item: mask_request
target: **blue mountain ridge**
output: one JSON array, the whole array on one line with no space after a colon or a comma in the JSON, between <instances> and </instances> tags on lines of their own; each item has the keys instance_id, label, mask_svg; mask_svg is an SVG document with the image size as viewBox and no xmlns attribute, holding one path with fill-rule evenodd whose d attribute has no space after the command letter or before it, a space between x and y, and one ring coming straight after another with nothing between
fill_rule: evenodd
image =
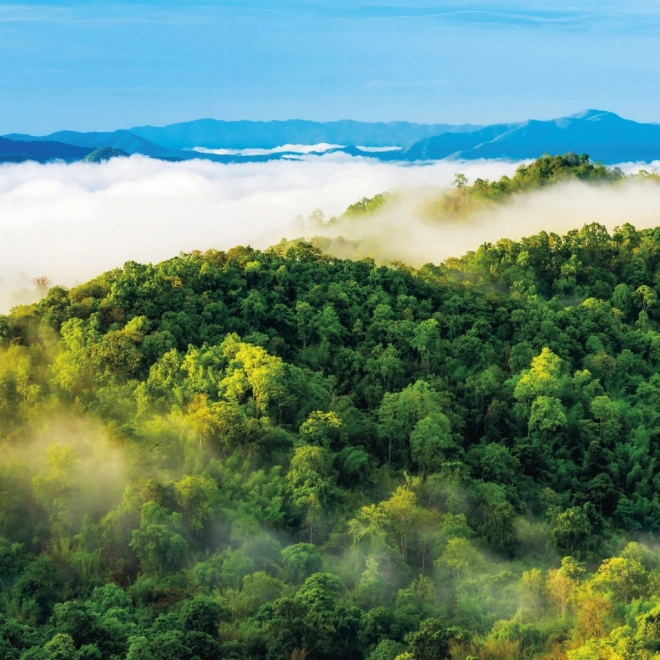
<instances>
[{"instance_id":1,"label":"blue mountain ridge","mask_svg":"<svg viewBox=\"0 0 660 660\"><path fill-rule=\"evenodd\" d=\"M27 142L42 141L53 141L92 149L103 147L119 149L129 154L140 154L158 158L168 155L168 149L164 148L126 130L119 130L112 132L81 132L64 130L56 132L46 136L36 137L24 134L10 134L3 137L10 139Z\"/></svg>"},{"instance_id":2,"label":"blue mountain ridge","mask_svg":"<svg viewBox=\"0 0 660 660\"><path fill-rule=\"evenodd\" d=\"M420 140L451 131L470 131L481 127L471 125L457 126L445 124L421 124L406 122L371 123L348 120L329 122L318 122L303 120L269 121L227 121L211 119L201 119L194 121L174 124L163 127L144 126L131 128L131 132L173 151L202 147L210 149L236 149L253 148L270 149L288 144L298 144L311 145L323 143L347 146L365 145L372 147L407 147Z\"/></svg>"},{"instance_id":3,"label":"blue mountain ridge","mask_svg":"<svg viewBox=\"0 0 660 660\"><path fill-rule=\"evenodd\" d=\"M0 137L0 163L7 162L17 163L27 161L46 162L54 160L61 160L67 162L72 162L83 159L95 150L92 148L84 147L53 141L18 141Z\"/></svg>"},{"instance_id":4,"label":"blue mountain ridge","mask_svg":"<svg viewBox=\"0 0 660 660\"><path fill-rule=\"evenodd\" d=\"M510 128L491 139L451 154L454 158L471 160L476 159L500 158L516 160L534 158L546 151L556 154L571 151L588 154L594 159L609 164L639 161L647 162L660 159L660 125L639 123L624 119L614 113L591 110L573 116L544 122L531 120ZM429 156L433 159L448 157L444 151L429 149Z\"/></svg>"},{"instance_id":5,"label":"blue mountain ridge","mask_svg":"<svg viewBox=\"0 0 660 660\"><path fill-rule=\"evenodd\" d=\"M406 122L373 123L345 121L323 123L299 120L263 122L238 121L234 122L205 119L159 127L146 126L111 132L84 133L72 131L61 131L42 137L19 134L8 135L0 144L0 160L27 159L32 155L33 159L43 161L57 159L69 161L83 158L95 148L110 147L130 153L170 160L203 159L226 163L239 162L257 162L302 157L294 151L256 155L203 153L191 150L196 147L239 150L249 148L271 149L287 144L326 144L342 145L324 153L338 152L387 161L415 161L494 159L518 160L535 158L545 152L556 154L569 152L584 153L607 164L626 162L649 162L660 158L660 124L634 122L607 111L589 110L577 114L548 121L530 120L522 122L485 126L434 124L417 124ZM358 146L379 147L402 147L397 151L365 152ZM15 143L11 147L3 146L9 142Z\"/></svg>"}]
</instances>

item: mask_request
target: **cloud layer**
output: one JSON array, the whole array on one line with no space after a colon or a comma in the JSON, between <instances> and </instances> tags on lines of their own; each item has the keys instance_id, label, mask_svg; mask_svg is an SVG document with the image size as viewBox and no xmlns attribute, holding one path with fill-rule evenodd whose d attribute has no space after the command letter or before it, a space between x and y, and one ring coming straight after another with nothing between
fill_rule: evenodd
<instances>
[{"instance_id":1,"label":"cloud layer","mask_svg":"<svg viewBox=\"0 0 660 660\"><path fill-rule=\"evenodd\" d=\"M228 165L199 160L175 164L136 156L97 164L0 165L0 311L29 297L32 278L46 274L53 282L69 286L129 261L156 262L193 249L227 249L241 243L263 248L284 238L296 238L303 232L296 216L307 216L320 207L328 217L339 214L358 199L398 187L410 191L401 206L360 227L340 227L340 232L348 238L366 238L379 246L379 253L415 264L443 259L476 248L481 242L507 236L514 238L544 229L562 231L596 220L611 226L628 221L639 226L660 225L660 186L625 186L618 191L571 186L559 194L550 191L531 196L467 225L441 227L425 225L415 219L414 209L423 196L449 184L458 170L470 178L494 178L514 172L516 164L494 161L461 163L439 162L427 165L399 165L337 155L290 161Z\"/></svg>"},{"instance_id":2,"label":"cloud layer","mask_svg":"<svg viewBox=\"0 0 660 660\"><path fill-rule=\"evenodd\" d=\"M373 256L385 262L399 260L414 266L420 266L426 263L438 263L449 257L458 257L486 242L494 243L503 238L517 239L544 231L562 234L593 222L605 225L609 230L628 222L639 229L660 226L660 185L655 182L635 180L615 186L596 186L574 181L514 197L509 203L493 206L463 220L424 221L418 209L426 193L422 190L410 190L402 196L398 204L384 207L383 211L368 221L349 221L314 233L331 238L339 235L358 243L357 248L352 245L336 246L337 256L350 258Z\"/></svg>"},{"instance_id":3,"label":"cloud layer","mask_svg":"<svg viewBox=\"0 0 660 660\"><path fill-rule=\"evenodd\" d=\"M70 285L131 260L145 262L163 260L184 251L213 248L226 249L241 243L264 247L286 235L297 215L308 215L318 207L328 215L338 214L356 200L394 187L420 185L447 185L459 164L440 163L424 167L404 167L342 156L304 160L228 165L199 160L180 163L170 163L137 156L101 163L0 165L0 275L7 289L28 285L33 277L45 274L54 282ZM512 164L494 163L470 164L470 172L491 177L512 170Z\"/></svg>"}]
</instances>

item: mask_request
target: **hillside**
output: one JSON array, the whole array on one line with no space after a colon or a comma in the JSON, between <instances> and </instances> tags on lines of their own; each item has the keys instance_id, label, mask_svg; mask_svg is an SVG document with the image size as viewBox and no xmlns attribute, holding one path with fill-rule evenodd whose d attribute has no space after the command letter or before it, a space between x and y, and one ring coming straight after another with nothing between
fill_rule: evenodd
<instances>
[{"instance_id":1,"label":"hillside","mask_svg":"<svg viewBox=\"0 0 660 660\"><path fill-rule=\"evenodd\" d=\"M544 152L555 153L587 153L595 160L608 164L628 162L651 162L660 158L660 124L644 124L624 119L611 112L590 110L570 116L546 121L535 120L486 126L435 124L419 124L407 122L368 123L355 121L317 122L301 120L275 121L229 121L203 119L160 127L144 126L110 132L92 132L60 131L40 138L16 133L4 137L25 142L55 141L88 148L109 147L136 154L169 160L185 160L199 158L225 163L261 162L302 156L295 146L325 145L316 155L341 151L351 156L398 162L434 161L449 158L460 160L491 159L526 160ZM196 148L230 150L220 154L192 150ZM272 153L267 151L286 145L290 148ZM266 153L249 153L256 149Z\"/></svg>"},{"instance_id":2,"label":"hillside","mask_svg":"<svg viewBox=\"0 0 660 660\"><path fill-rule=\"evenodd\" d=\"M578 153L588 153L593 159L609 164L628 162L650 162L660 158L660 124L643 124L624 119L613 113L596 110L592 110L572 116L548 121L528 121L517 124L499 125L457 135L446 134L430 138L413 145L401 155L406 160L436 160L448 157L465 160L499 158L518 160L533 158L544 151L563 153L572 150Z\"/></svg>"},{"instance_id":3,"label":"hillside","mask_svg":"<svg viewBox=\"0 0 660 660\"><path fill-rule=\"evenodd\" d=\"M488 143L503 134L517 128L518 124L501 124L487 127L473 131L469 131L461 133L445 133L431 137L413 144L399 156L411 161L443 159Z\"/></svg>"},{"instance_id":4,"label":"hillside","mask_svg":"<svg viewBox=\"0 0 660 660\"><path fill-rule=\"evenodd\" d=\"M69 162L82 159L92 151L92 149L53 141L22 141L4 138L0 138L0 162L18 162L29 161L46 162L56 160L61 160Z\"/></svg>"},{"instance_id":5,"label":"hillside","mask_svg":"<svg viewBox=\"0 0 660 660\"><path fill-rule=\"evenodd\" d=\"M128 153L116 148L108 147L99 147L86 156L83 160L83 162L98 163L106 161L114 158L129 157Z\"/></svg>"},{"instance_id":6,"label":"hillside","mask_svg":"<svg viewBox=\"0 0 660 660\"><path fill-rule=\"evenodd\" d=\"M155 157L167 156L169 152L164 148L126 130L119 130L112 132L91 132L85 133L73 131L59 131L46 136L36 137L20 134L11 134L4 137L11 139L30 141L51 141L64 143L76 146L94 149L102 147L119 149L129 154L140 154Z\"/></svg>"},{"instance_id":7,"label":"hillside","mask_svg":"<svg viewBox=\"0 0 660 660\"><path fill-rule=\"evenodd\" d=\"M418 124L407 122L370 123L346 120L333 122L318 122L302 120L272 121L224 121L213 119L202 119L194 121L179 123L163 127L144 126L131 128L131 132L172 150L190 149L195 147L216 148L262 148L269 149L288 144L311 145L322 143L346 146L366 145L374 147L397 146L408 146L421 139L449 131L472 130L474 126L453 126L445 124Z\"/></svg>"},{"instance_id":8,"label":"hillside","mask_svg":"<svg viewBox=\"0 0 660 660\"><path fill-rule=\"evenodd\" d=\"M484 245L471 254L419 269L337 259L304 243L184 254L153 266L131 262L70 290L52 286L42 301L0 318L0 645L6 658L286 659L567 658L648 658L660 641L655 623L660 611L660 556L650 539L660 531L660 416L660 285L660 228L640 231L627 223L612 234L594 223L561 236L550 233ZM519 175L529 188L570 175L611 181L607 168L570 160Z\"/></svg>"},{"instance_id":9,"label":"hillside","mask_svg":"<svg viewBox=\"0 0 660 660\"><path fill-rule=\"evenodd\" d=\"M635 179L660 180L658 173L641 170L635 174L627 175L619 168L592 162L588 155L567 154L553 156L545 155L527 164L520 165L511 177L505 175L494 181L478 178L471 183L462 173L456 173L452 186L416 200L412 215L423 222L443 224L461 222L474 218L475 214L504 205L520 196L537 191L543 188L573 181L578 181L596 186L614 184ZM315 246L334 253L341 252L346 256L345 250L340 250L340 243L346 244L340 233L362 223L371 223L383 210L388 214L398 213L401 191L393 190L362 199L347 208L342 215L309 227L310 231L331 227L340 235L333 238L314 237L310 239Z\"/></svg>"}]
</instances>

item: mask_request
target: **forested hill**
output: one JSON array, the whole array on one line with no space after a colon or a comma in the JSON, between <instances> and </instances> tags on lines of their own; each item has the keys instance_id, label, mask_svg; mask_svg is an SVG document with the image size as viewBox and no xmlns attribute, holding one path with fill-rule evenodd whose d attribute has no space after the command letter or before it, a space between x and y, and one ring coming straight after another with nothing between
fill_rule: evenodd
<instances>
[{"instance_id":1,"label":"forested hill","mask_svg":"<svg viewBox=\"0 0 660 660\"><path fill-rule=\"evenodd\" d=\"M563 155L543 155L532 162L520 165L511 177L505 175L494 181L478 178L471 185L463 173L456 173L452 187L424 200L417 211L423 220L442 221L465 218L485 208L508 201L514 196L538 190L545 187L575 181L595 185L610 185L633 179L642 179L656 182L660 181L659 173L640 170L634 175L627 175L618 167L608 167L598 162L592 162L587 154L578 155L571 152ZM330 224L337 224L343 220L371 216L379 212L387 205L397 201L398 191L391 191L368 198L364 198L349 206L342 216L330 219Z\"/></svg>"},{"instance_id":2,"label":"forested hill","mask_svg":"<svg viewBox=\"0 0 660 660\"><path fill-rule=\"evenodd\" d=\"M128 264L71 290L53 286L43 300L0 319L0 443L0 654L10 660L328 659L417 660L448 658L653 658L660 643L660 558L651 541L660 529L660 283L660 229L639 231L626 224L611 235L597 224L560 236L544 233L519 241L504 240L444 264L414 269L335 259L303 243L260 252L249 248L186 254L157 265Z\"/></svg>"}]
</instances>

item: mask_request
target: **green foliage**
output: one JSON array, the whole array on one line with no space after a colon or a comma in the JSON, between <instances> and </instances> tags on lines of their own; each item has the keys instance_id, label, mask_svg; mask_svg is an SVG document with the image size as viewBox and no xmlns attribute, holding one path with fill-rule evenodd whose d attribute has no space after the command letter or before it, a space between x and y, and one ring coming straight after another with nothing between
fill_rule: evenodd
<instances>
[{"instance_id":1,"label":"green foliage","mask_svg":"<svg viewBox=\"0 0 660 660\"><path fill-rule=\"evenodd\" d=\"M577 180L593 183L613 183L624 179L625 175L620 168L609 168L600 163L592 163L586 154L578 155L571 153L563 155L551 156L547 154L528 165L521 165L512 177L504 176L498 181L490 181L477 178L471 186L463 174L456 174L454 191L444 193L424 203L422 212L427 218L463 217L480 209L485 205L505 201L513 195L572 180Z\"/></svg>"},{"instance_id":2,"label":"green foliage","mask_svg":"<svg viewBox=\"0 0 660 660\"><path fill-rule=\"evenodd\" d=\"M167 510L153 502L148 502L143 505L141 513L141 523L139 529L134 530L130 545L140 560L154 568L160 567L175 568L179 566L182 559L188 548L187 541L174 529L180 529L181 521L181 515L176 513L167 514Z\"/></svg>"},{"instance_id":3,"label":"green foliage","mask_svg":"<svg viewBox=\"0 0 660 660\"><path fill-rule=\"evenodd\" d=\"M316 546L310 543L299 543L282 549L282 562L287 574L288 580L295 584L299 584L312 574L319 572L322 565L322 558Z\"/></svg>"},{"instance_id":4,"label":"green foliage","mask_svg":"<svg viewBox=\"0 0 660 660\"><path fill-rule=\"evenodd\" d=\"M129 154L120 149L109 147L98 147L86 156L83 158L83 162L98 163L117 157L128 157Z\"/></svg>"},{"instance_id":5,"label":"green foliage","mask_svg":"<svg viewBox=\"0 0 660 660\"><path fill-rule=\"evenodd\" d=\"M41 302L0 318L0 654L10 660L69 658L76 660L262 658L333 660L457 657L651 657L659 648L660 559L651 540L660 532L660 320L659 311L660 230L622 226L611 234L594 223L562 236L547 234L483 245L472 254L418 270L331 258L306 244L185 254L157 265L127 264L70 290L54 286ZM520 171L503 194L574 177L607 182L619 174L572 157L565 161L547 158ZM480 192L462 182L456 193L494 199L500 194L490 183Z\"/></svg>"},{"instance_id":6,"label":"green foliage","mask_svg":"<svg viewBox=\"0 0 660 660\"><path fill-rule=\"evenodd\" d=\"M378 194L371 198L363 198L357 202L349 206L345 212L346 216L351 217L363 215L375 212L385 206L391 196L390 194Z\"/></svg>"},{"instance_id":7,"label":"green foliage","mask_svg":"<svg viewBox=\"0 0 660 660\"><path fill-rule=\"evenodd\" d=\"M181 617L184 630L205 633L213 637L217 635L217 630L222 613L222 609L218 603L210 597L196 596L195 598L186 601L181 610Z\"/></svg>"},{"instance_id":8,"label":"green foliage","mask_svg":"<svg viewBox=\"0 0 660 660\"><path fill-rule=\"evenodd\" d=\"M421 623L418 631L410 634L406 638L411 656L415 660L445 660L450 657L449 650L449 642L450 636L441 621L434 619L427 619Z\"/></svg>"}]
</instances>

